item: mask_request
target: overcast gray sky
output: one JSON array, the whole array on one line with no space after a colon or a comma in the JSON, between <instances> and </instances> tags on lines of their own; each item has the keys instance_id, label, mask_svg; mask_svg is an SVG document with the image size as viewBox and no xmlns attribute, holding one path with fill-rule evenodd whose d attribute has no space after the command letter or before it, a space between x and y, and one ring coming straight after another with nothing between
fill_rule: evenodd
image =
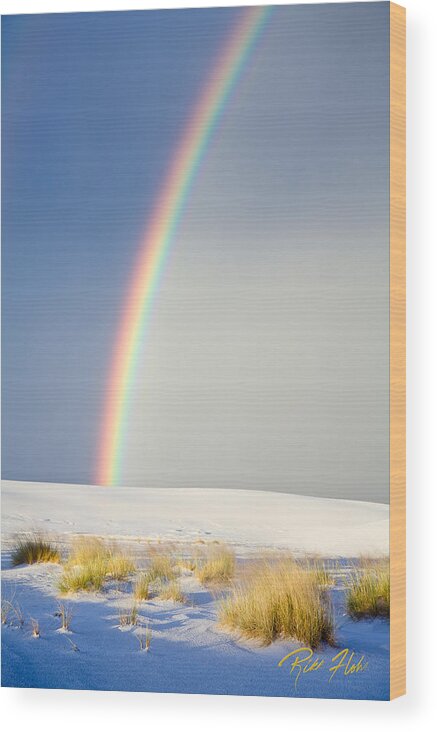
<instances>
[{"instance_id":1,"label":"overcast gray sky","mask_svg":"<svg viewBox=\"0 0 437 732\"><path fill-rule=\"evenodd\" d=\"M281 6L273 12L226 109L197 178L165 270L137 376L122 466L122 484L157 486L251 488L380 501L388 501L388 252L388 61L389 3ZM180 134L207 75L242 11L233 9L12 16L3 19L3 477L27 480L93 482L103 397L120 311L141 237Z\"/></svg>"}]
</instances>

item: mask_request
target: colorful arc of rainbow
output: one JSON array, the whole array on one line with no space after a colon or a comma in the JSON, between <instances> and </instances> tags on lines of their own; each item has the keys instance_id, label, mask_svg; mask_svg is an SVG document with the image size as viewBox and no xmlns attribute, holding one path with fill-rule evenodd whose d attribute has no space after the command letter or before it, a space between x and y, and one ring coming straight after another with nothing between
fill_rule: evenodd
<instances>
[{"instance_id":1,"label":"colorful arc of rainbow","mask_svg":"<svg viewBox=\"0 0 437 732\"><path fill-rule=\"evenodd\" d=\"M140 249L128 291L117 335L105 397L96 473L96 483L102 485L115 485L119 482L123 447L132 389L137 369L139 353L145 338L153 304L163 269L186 201L205 152L219 121L222 112L238 80L271 10L267 7L245 8L196 104L184 131L158 197Z\"/></svg>"}]
</instances>

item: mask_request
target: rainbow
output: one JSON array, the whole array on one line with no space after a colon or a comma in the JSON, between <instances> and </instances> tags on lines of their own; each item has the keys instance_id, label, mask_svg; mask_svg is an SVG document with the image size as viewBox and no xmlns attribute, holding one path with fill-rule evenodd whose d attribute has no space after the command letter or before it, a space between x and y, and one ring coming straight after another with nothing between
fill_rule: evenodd
<instances>
[{"instance_id":1,"label":"rainbow","mask_svg":"<svg viewBox=\"0 0 437 732\"><path fill-rule=\"evenodd\" d=\"M122 456L132 390L135 380L140 352L145 339L155 297L171 246L196 174L227 102L238 81L271 10L267 7L250 7L241 9L240 16L201 93L179 142L158 196L135 263L117 334L109 376L104 398L104 405L98 449L95 482L100 485L117 485L120 479Z\"/></svg>"}]
</instances>

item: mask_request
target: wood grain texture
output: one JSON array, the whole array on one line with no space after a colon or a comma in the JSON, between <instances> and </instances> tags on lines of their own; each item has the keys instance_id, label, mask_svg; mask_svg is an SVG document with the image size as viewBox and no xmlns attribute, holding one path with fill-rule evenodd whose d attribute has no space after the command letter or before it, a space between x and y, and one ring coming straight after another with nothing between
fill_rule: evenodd
<instances>
[{"instance_id":1,"label":"wood grain texture","mask_svg":"<svg viewBox=\"0 0 437 732\"><path fill-rule=\"evenodd\" d=\"M405 213L406 201L405 126L406 94L405 9L390 2L390 560L391 594L390 663L390 698L395 698L406 693L406 481L406 406L405 402L406 380L406 346L405 323L406 284L405 275Z\"/></svg>"}]
</instances>

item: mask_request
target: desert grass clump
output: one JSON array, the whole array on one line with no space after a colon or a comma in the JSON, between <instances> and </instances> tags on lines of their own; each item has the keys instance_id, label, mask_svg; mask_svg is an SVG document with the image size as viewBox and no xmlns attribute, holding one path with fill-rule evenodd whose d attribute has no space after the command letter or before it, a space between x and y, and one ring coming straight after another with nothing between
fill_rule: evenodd
<instances>
[{"instance_id":1,"label":"desert grass clump","mask_svg":"<svg viewBox=\"0 0 437 732\"><path fill-rule=\"evenodd\" d=\"M169 553L163 552L159 552L155 550L150 554L150 565L148 571L148 575L150 582L157 580L165 580L170 581L176 579L176 571L174 565L173 558Z\"/></svg>"},{"instance_id":2,"label":"desert grass clump","mask_svg":"<svg viewBox=\"0 0 437 732\"><path fill-rule=\"evenodd\" d=\"M148 652L150 650L152 634L151 630L147 623L145 630L137 634L137 638L140 646L140 651Z\"/></svg>"},{"instance_id":3,"label":"desert grass clump","mask_svg":"<svg viewBox=\"0 0 437 732\"><path fill-rule=\"evenodd\" d=\"M35 638L40 638L40 629L38 620L31 618L32 632L32 637Z\"/></svg>"},{"instance_id":4,"label":"desert grass clump","mask_svg":"<svg viewBox=\"0 0 437 732\"><path fill-rule=\"evenodd\" d=\"M58 588L61 594L67 594L81 591L92 592L97 592L101 590L105 581L107 573L107 566L105 562L100 560L94 560L86 565L80 566L66 566L58 584Z\"/></svg>"},{"instance_id":5,"label":"desert grass clump","mask_svg":"<svg viewBox=\"0 0 437 732\"><path fill-rule=\"evenodd\" d=\"M363 559L346 583L346 598L348 614L357 619L365 617L389 617L390 611L390 577L388 560L367 560Z\"/></svg>"},{"instance_id":6,"label":"desert grass clump","mask_svg":"<svg viewBox=\"0 0 437 732\"><path fill-rule=\"evenodd\" d=\"M68 606L63 603L59 603L57 612L54 614L59 618L61 623L60 628L63 632L70 631L71 622L73 615L71 610Z\"/></svg>"},{"instance_id":7,"label":"desert grass clump","mask_svg":"<svg viewBox=\"0 0 437 732\"><path fill-rule=\"evenodd\" d=\"M221 603L219 607L219 618L222 625L238 631L245 637L257 639L267 645L279 637L289 638L300 641L314 648L322 642L334 642L334 632L331 610L325 594L314 574L290 559L274 562L263 562L252 569Z\"/></svg>"},{"instance_id":8,"label":"desert grass clump","mask_svg":"<svg viewBox=\"0 0 437 732\"><path fill-rule=\"evenodd\" d=\"M179 582L174 580L170 582L163 584L159 592L159 599L171 601L177 603L185 603L186 599L184 595L181 590Z\"/></svg>"},{"instance_id":9,"label":"desert grass clump","mask_svg":"<svg viewBox=\"0 0 437 732\"><path fill-rule=\"evenodd\" d=\"M92 536L78 536L73 539L71 552L67 563L71 566L80 565L85 566L92 562L101 561L107 561L110 555L109 549L105 544L102 539Z\"/></svg>"},{"instance_id":10,"label":"desert grass clump","mask_svg":"<svg viewBox=\"0 0 437 732\"><path fill-rule=\"evenodd\" d=\"M131 559L122 553L111 553L108 559L107 566L107 573L114 579L120 581L124 580L135 571L135 565Z\"/></svg>"},{"instance_id":11,"label":"desert grass clump","mask_svg":"<svg viewBox=\"0 0 437 732\"><path fill-rule=\"evenodd\" d=\"M62 594L83 590L89 592L100 591L107 579L124 580L135 571L135 566L131 559L124 554L116 545L108 546L100 539L96 537L77 537L73 543L72 550L59 584L59 589Z\"/></svg>"},{"instance_id":12,"label":"desert grass clump","mask_svg":"<svg viewBox=\"0 0 437 732\"><path fill-rule=\"evenodd\" d=\"M119 612L119 627L125 627L134 626L137 624L138 616L138 610L135 601L132 606L128 610L120 609Z\"/></svg>"},{"instance_id":13,"label":"desert grass clump","mask_svg":"<svg viewBox=\"0 0 437 732\"><path fill-rule=\"evenodd\" d=\"M37 535L24 535L18 539L16 544L12 552L12 562L13 566L24 564L45 563L53 562L58 564L61 560L61 556L59 551L49 540Z\"/></svg>"},{"instance_id":14,"label":"desert grass clump","mask_svg":"<svg viewBox=\"0 0 437 732\"><path fill-rule=\"evenodd\" d=\"M197 568L199 563L199 559L195 557L189 556L183 556L178 558L177 563L178 567L184 570L191 572L195 572Z\"/></svg>"},{"instance_id":15,"label":"desert grass clump","mask_svg":"<svg viewBox=\"0 0 437 732\"><path fill-rule=\"evenodd\" d=\"M11 613L11 603L8 601L2 599L1 604L1 621L2 625L6 625L8 624Z\"/></svg>"},{"instance_id":16,"label":"desert grass clump","mask_svg":"<svg viewBox=\"0 0 437 732\"><path fill-rule=\"evenodd\" d=\"M2 599L1 604L1 624L21 628L24 624L24 615L18 602L17 602L13 596L11 599Z\"/></svg>"},{"instance_id":17,"label":"desert grass clump","mask_svg":"<svg viewBox=\"0 0 437 732\"><path fill-rule=\"evenodd\" d=\"M141 573L136 579L134 586L134 598L138 601L148 600L150 595L150 579L147 573Z\"/></svg>"},{"instance_id":18,"label":"desert grass clump","mask_svg":"<svg viewBox=\"0 0 437 732\"><path fill-rule=\"evenodd\" d=\"M198 580L203 584L229 582L233 576L235 571L235 556L232 550L224 546L215 548L207 554L204 561L200 562L196 568L195 573Z\"/></svg>"},{"instance_id":19,"label":"desert grass clump","mask_svg":"<svg viewBox=\"0 0 437 732\"><path fill-rule=\"evenodd\" d=\"M324 562L318 559L314 559L310 560L307 560L299 563L302 568L311 573L316 583L321 587L327 587L331 586L335 583L333 575L329 572Z\"/></svg>"},{"instance_id":20,"label":"desert grass clump","mask_svg":"<svg viewBox=\"0 0 437 732\"><path fill-rule=\"evenodd\" d=\"M1 621L2 625L8 625L10 622L12 616L15 615L14 608L14 604L12 600L2 599L1 602Z\"/></svg>"}]
</instances>

